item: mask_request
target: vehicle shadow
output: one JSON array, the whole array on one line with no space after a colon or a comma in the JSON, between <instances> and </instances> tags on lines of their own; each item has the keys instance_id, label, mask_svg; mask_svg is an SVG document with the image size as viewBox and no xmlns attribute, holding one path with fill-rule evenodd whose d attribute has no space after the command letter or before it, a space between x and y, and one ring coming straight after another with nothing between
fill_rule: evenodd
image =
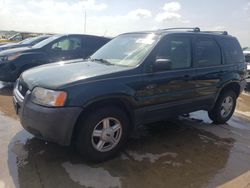
<instances>
[{"instance_id":1,"label":"vehicle shadow","mask_svg":"<svg viewBox=\"0 0 250 188\"><path fill-rule=\"evenodd\" d=\"M56 144L50 143L33 138L22 140L21 135L23 131L20 132L12 138L12 144L8 146L10 151L20 148L15 153L16 157L18 176L18 183L21 188L38 187L102 187L100 188L112 187L202 187L221 169L225 166L232 146L234 142L232 139L224 139L202 130L196 129L191 126L185 125L184 120L179 119L166 122L161 122L141 127L131 138L125 151L114 159L103 163L97 164L86 163L74 149L73 147L63 147ZM13 166L9 161L9 169ZM205 126L212 126L205 123Z\"/></svg>"},{"instance_id":2,"label":"vehicle shadow","mask_svg":"<svg viewBox=\"0 0 250 188\"><path fill-rule=\"evenodd\" d=\"M12 96L13 89L14 85L13 83L5 83L0 81L0 95L7 96Z\"/></svg>"}]
</instances>

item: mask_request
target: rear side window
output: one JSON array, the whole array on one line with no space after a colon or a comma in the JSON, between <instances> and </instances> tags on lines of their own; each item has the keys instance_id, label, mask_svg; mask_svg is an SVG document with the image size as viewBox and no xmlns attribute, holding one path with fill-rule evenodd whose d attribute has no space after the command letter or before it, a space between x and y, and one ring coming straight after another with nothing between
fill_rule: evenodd
<instances>
[{"instance_id":1,"label":"rear side window","mask_svg":"<svg viewBox=\"0 0 250 188\"><path fill-rule=\"evenodd\" d=\"M222 61L221 54L221 50L219 46L216 41L212 38L206 37L197 37L194 42L194 66L197 67L206 67L211 66L220 65Z\"/></svg>"},{"instance_id":2,"label":"rear side window","mask_svg":"<svg viewBox=\"0 0 250 188\"><path fill-rule=\"evenodd\" d=\"M83 47L85 54L86 57L91 55L95 52L101 47L109 41L108 39L95 37L84 37L83 40Z\"/></svg>"},{"instance_id":3,"label":"rear side window","mask_svg":"<svg viewBox=\"0 0 250 188\"><path fill-rule=\"evenodd\" d=\"M230 39L221 39L220 41L221 45L223 48L225 59L227 64L239 63L244 62L244 55L241 47L239 43L236 39L228 38Z\"/></svg>"},{"instance_id":4,"label":"rear side window","mask_svg":"<svg viewBox=\"0 0 250 188\"><path fill-rule=\"evenodd\" d=\"M156 59L169 59L171 62L171 69L173 70L178 69L182 69L191 67L191 41L189 37L183 36L176 36L172 37L168 37L164 39L160 42L156 56Z\"/></svg>"}]
</instances>

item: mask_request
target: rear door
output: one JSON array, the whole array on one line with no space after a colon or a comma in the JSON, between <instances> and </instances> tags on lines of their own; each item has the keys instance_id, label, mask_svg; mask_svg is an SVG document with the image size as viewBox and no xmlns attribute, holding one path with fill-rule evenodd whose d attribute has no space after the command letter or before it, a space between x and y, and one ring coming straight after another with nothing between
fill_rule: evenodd
<instances>
[{"instance_id":1,"label":"rear door","mask_svg":"<svg viewBox=\"0 0 250 188\"><path fill-rule=\"evenodd\" d=\"M196 91L194 94L195 97L202 99L204 99L204 101L209 100L208 102L214 98L218 90L218 86L221 81L223 77L224 65L223 67L222 60L223 60L221 48L220 46L213 36L208 36L204 35L206 36L196 36L193 41L193 50L194 48L193 54L194 58L193 59L193 65L195 69L196 73L196 75L193 80L195 82L196 86Z\"/></svg>"}]
</instances>

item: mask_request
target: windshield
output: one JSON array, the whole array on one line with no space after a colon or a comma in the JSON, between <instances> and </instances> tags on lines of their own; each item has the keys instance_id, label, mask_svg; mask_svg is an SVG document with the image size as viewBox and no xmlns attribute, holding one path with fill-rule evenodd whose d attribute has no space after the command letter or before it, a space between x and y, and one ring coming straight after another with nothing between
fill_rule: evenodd
<instances>
[{"instance_id":1,"label":"windshield","mask_svg":"<svg viewBox=\"0 0 250 188\"><path fill-rule=\"evenodd\" d=\"M51 42L61 37L60 35L56 35L51 37L50 37L34 45L33 48L41 48L45 46Z\"/></svg>"},{"instance_id":2,"label":"windshield","mask_svg":"<svg viewBox=\"0 0 250 188\"><path fill-rule=\"evenodd\" d=\"M159 36L158 36L154 34L125 34L127 35L123 35L119 36L108 43L91 56L91 59L96 60L103 60L99 62L108 62L111 64L125 66L137 66L145 57L154 46L158 40Z\"/></svg>"},{"instance_id":3,"label":"windshield","mask_svg":"<svg viewBox=\"0 0 250 188\"><path fill-rule=\"evenodd\" d=\"M39 37L35 37L26 39L20 42L20 44L35 44L49 37L41 36Z\"/></svg>"},{"instance_id":4,"label":"windshield","mask_svg":"<svg viewBox=\"0 0 250 188\"><path fill-rule=\"evenodd\" d=\"M30 40L34 39L32 38L29 38L25 39L18 43L21 44L28 44Z\"/></svg>"},{"instance_id":5,"label":"windshield","mask_svg":"<svg viewBox=\"0 0 250 188\"><path fill-rule=\"evenodd\" d=\"M250 51L250 47L248 47L243 50L245 51Z\"/></svg>"}]
</instances>

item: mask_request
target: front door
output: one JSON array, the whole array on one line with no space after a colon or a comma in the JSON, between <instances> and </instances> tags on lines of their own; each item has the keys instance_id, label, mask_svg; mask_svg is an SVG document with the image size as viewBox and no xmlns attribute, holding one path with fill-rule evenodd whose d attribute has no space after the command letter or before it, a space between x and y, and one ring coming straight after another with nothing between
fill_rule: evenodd
<instances>
[{"instance_id":1,"label":"front door","mask_svg":"<svg viewBox=\"0 0 250 188\"><path fill-rule=\"evenodd\" d=\"M157 59L166 59L170 61L170 65L169 70L160 70L154 71L154 67L151 73L147 73L145 77L144 100L145 105L146 103L145 114L145 118L155 118L155 120L158 118L163 118L160 116L166 116L180 113L185 112L186 108L191 107L192 100L195 100L194 94L195 92L195 84L192 80L196 72L192 68L192 54L191 45L192 37L188 36L178 35L166 36L166 37L157 45L155 52L155 58L152 58L152 63L151 61L149 66L155 67L153 65Z\"/></svg>"},{"instance_id":2,"label":"front door","mask_svg":"<svg viewBox=\"0 0 250 188\"><path fill-rule=\"evenodd\" d=\"M74 36L70 36L68 37L64 37L60 39L53 44L51 46L49 49L49 61L51 62L55 62L59 61L75 59L84 57L83 56L82 47L82 41L80 37Z\"/></svg>"}]
</instances>

